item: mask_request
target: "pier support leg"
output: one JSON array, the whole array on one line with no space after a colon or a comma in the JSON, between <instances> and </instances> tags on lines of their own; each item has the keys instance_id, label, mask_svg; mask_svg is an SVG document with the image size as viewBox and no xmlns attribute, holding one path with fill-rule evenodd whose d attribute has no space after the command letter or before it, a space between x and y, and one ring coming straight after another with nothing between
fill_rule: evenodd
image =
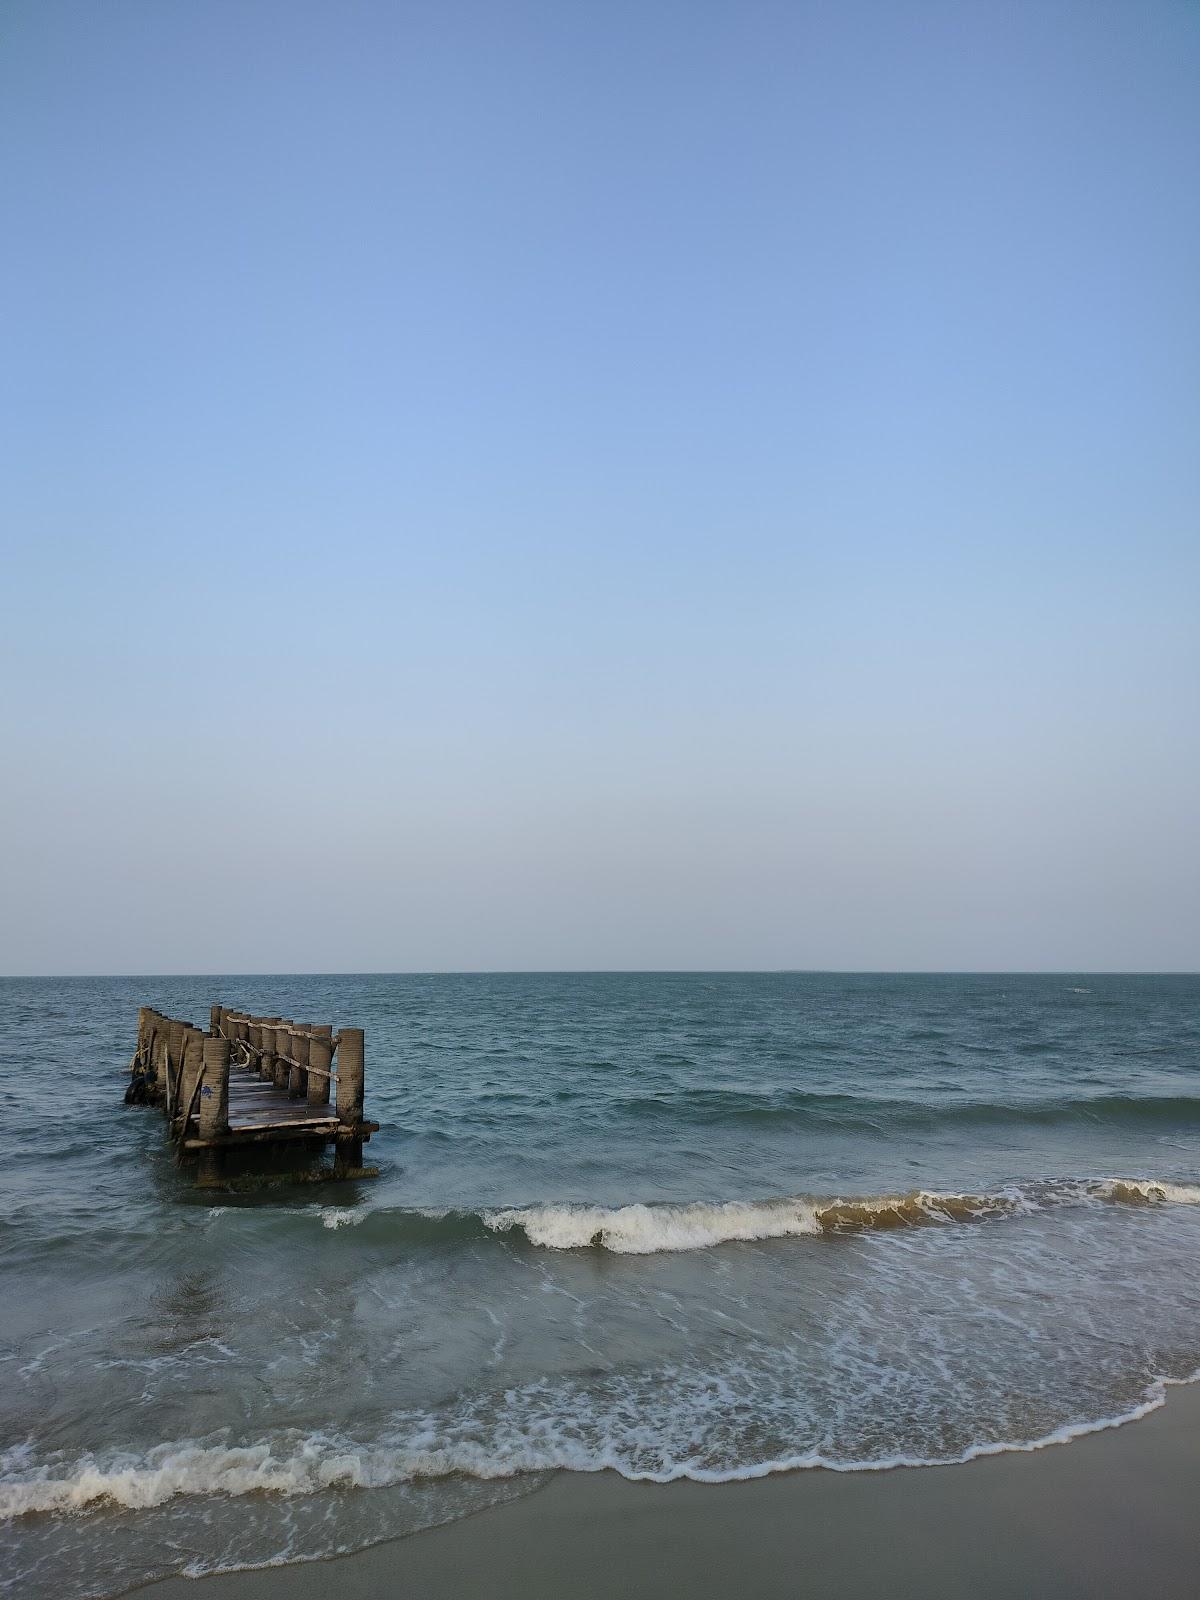
<instances>
[{"instance_id":1,"label":"pier support leg","mask_svg":"<svg viewBox=\"0 0 1200 1600\"><path fill-rule=\"evenodd\" d=\"M364 1033L362 1029L344 1028L339 1033L336 1108L338 1119L346 1128L361 1124L364 1098Z\"/></svg>"},{"instance_id":2,"label":"pier support leg","mask_svg":"<svg viewBox=\"0 0 1200 1600\"><path fill-rule=\"evenodd\" d=\"M336 1090L336 1108L338 1119L344 1131L337 1141L335 1158L337 1165L344 1167L362 1167L362 1139L359 1133L363 1119L365 1066L364 1057L364 1033L362 1029L344 1028L339 1033Z\"/></svg>"},{"instance_id":3,"label":"pier support leg","mask_svg":"<svg viewBox=\"0 0 1200 1600\"><path fill-rule=\"evenodd\" d=\"M339 1139L336 1144L335 1167L346 1170L356 1170L361 1169L363 1162L363 1142L361 1138L355 1139Z\"/></svg>"},{"instance_id":4,"label":"pier support leg","mask_svg":"<svg viewBox=\"0 0 1200 1600\"><path fill-rule=\"evenodd\" d=\"M199 1097L198 1136L202 1139L215 1139L228 1132L230 1042L225 1038L206 1038L203 1042L203 1079ZM197 1182L201 1187L220 1182L221 1153L218 1148L201 1149Z\"/></svg>"},{"instance_id":5,"label":"pier support leg","mask_svg":"<svg viewBox=\"0 0 1200 1600\"><path fill-rule=\"evenodd\" d=\"M221 1187L223 1169L223 1153L218 1149L203 1149L199 1154L196 1182L199 1188Z\"/></svg>"}]
</instances>

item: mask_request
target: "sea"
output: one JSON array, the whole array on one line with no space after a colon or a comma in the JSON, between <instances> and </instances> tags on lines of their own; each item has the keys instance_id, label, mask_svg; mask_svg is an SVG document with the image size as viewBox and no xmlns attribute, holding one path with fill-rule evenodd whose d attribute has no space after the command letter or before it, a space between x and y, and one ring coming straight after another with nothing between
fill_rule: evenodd
<instances>
[{"instance_id":1,"label":"sea","mask_svg":"<svg viewBox=\"0 0 1200 1600\"><path fill-rule=\"evenodd\" d=\"M554 1473L611 1470L635 1480L724 1482L792 1470L875 1471L1049 1447L1142 1417L1200 1369L1200 978L1193 976L868 975L762 972L5 979L0 988L0 1582L21 1597L111 1596L156 1576L311 1560L440 1524L540 1488ZM375 1180L239 1192L201 1191L177 1164L158 1110L123 1105L140 1004L207 1026L211 1003L366 1030L366 1112L382 1125L367 1149Z\"/></svg>"}]
</instances>

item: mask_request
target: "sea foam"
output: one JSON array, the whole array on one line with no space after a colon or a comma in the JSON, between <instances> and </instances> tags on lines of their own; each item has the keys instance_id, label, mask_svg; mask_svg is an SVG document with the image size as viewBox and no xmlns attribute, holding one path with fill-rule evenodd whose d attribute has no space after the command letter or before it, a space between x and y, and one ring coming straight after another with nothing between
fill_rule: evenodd
<instances>
[{"instance_id":1,"label":"sea foam","mask_svg":"<svg viewBox=\"0 0 1200 1600\"><path fill-rule=\"evenodd\" d=\"M864 1458L843 1458L814 1448L712 1467L690 1454L667 1455L654 1467L639 1462L644 1428L619 1411L604 1419L579 1413L576 1394L556 1413L542 1384L508 1392L504 1419L494 1418L489 1438L480 1437L478 1417L412 1419L406 1435L366 1445L314 1435L292 1441L235 1447L190 1440L161 1445L141 1456L115 1456L103 1463L91 1456L0 1482L0 1522L38 1513L77 1513L103 1504L142 1511L181 1496L310 1495L324 1490L376 1488L458 1475L483 1481L558 1470L589 1472L614 1470L631 1481L666 1483L683 1479L707 1483L746 1481L788 1471L822 1468L845 1473L949 1465L997 1454L1034 1452L1139 1420L1165 1405L1168 1388L1200 1380L1200 1369L1182 1378L1154 1377L1136 1402L1110 1414L1063 1424L1031 1439L979 1439L952 1453L930 1456L895 1450ZM698 1387L705 1400L685 1431L691 1439L705 1409L720 1409L729 1399L711 1379Z\"/></svg>"},{"instance_id":2,"label":"sea foam","mask_svg":"<svg viewBox=\"0 0 1200 1600\"><path fill-rule=\"evenodd\" d=\"M923 1190L902 1194L859 1197L785 1197L754 1201L635 1204L612 1207L571 1204L542 1204L480 1212L484 1225L496 1234L520 1230L533 1245L553 1249L602 1248L618 1254L647 1254L701 1249L722 1243L982 1221L1030 1214L1053 1207L1105 1203L1148 1205L1200 1203L1200 1186L1154 1180L1113 1178L1050 1181L1011 1186L981 1194Z\"/></svg>"}]
</instances>

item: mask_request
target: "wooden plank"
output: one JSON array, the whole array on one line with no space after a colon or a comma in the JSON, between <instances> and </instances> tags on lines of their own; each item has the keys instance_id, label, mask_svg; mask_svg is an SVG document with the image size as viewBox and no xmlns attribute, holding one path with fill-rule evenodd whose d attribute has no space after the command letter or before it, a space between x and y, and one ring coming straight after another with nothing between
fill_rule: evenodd
<instances>
[{"instance_id":1,"label":"wooden plank","mask_svg":"<svg viewBox=\"0 0 1200 1600\"><path fill-rule=\"evenodd\" d=\"M325 1116L308 1116L298 1113L282 1113L278 1110L264 1109L256 1113L230 1118L230 1126L282 1126L290 1127L297 1125L327 1124L336 1125L336 1119Z\"/></svg>"},{"instance_id":2,"label":"wooden plank","mask_svg":"<svg viewBox=\"0 0 1200 1600\"><path fill-rule=\"evenodd\" d=\"M337 1131L339 1125L335 1119L325 1118L288 1118L290 1119L258 1120L235 1124L230 1123L230 1132L236 1132L241 1130L252 1131L285 1130L289 1132L316 1131Z\"/></svg>"},{"instance_id":3,"label":"wooden plank","mask_svg":"<svg viewBox=\"0 0 1200 1600\"><path fill-rule=\"evenodd\" d=\"M228 1134L205 1140L196 1137L187 1139L183 1147L188 1150L236 1146L257 1143L282 1143L297 1139L318 1139L326 1142L337 1135L337 1123L326 1122L231 1129Z\"/></svg>"}]
</instances>

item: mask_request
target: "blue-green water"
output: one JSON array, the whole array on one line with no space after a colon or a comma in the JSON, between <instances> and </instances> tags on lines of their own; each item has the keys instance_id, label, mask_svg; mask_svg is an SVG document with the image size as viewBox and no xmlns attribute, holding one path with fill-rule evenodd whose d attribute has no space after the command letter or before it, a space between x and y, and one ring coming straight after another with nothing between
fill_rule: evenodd
<instances>
[{"instance_id":1,"label":"blue-green water","mask_svg":"<svg viewBox=\"0 0 1200 1600\"><path fill-rule=\"evenodd\" d=\"M1038 1444L1137 1413L1200 1366L1200 978L604 974L0 981L4 1160L0 1167L0 1523L4 1578L20 1595L109 1594L154 1574L320 1555L428 1525L538 1485L551 1470L614 1468L631 1476L733 1478L812 1464L863 1469ZM139 1004L206 1023L210 1002L367 1029L367 1111L383 1125L368 1153L384 1170L377 1182L253 1196L200 1194L176 1168L159 1113L121 1105Z\"/></svg>"}]
</instances>

